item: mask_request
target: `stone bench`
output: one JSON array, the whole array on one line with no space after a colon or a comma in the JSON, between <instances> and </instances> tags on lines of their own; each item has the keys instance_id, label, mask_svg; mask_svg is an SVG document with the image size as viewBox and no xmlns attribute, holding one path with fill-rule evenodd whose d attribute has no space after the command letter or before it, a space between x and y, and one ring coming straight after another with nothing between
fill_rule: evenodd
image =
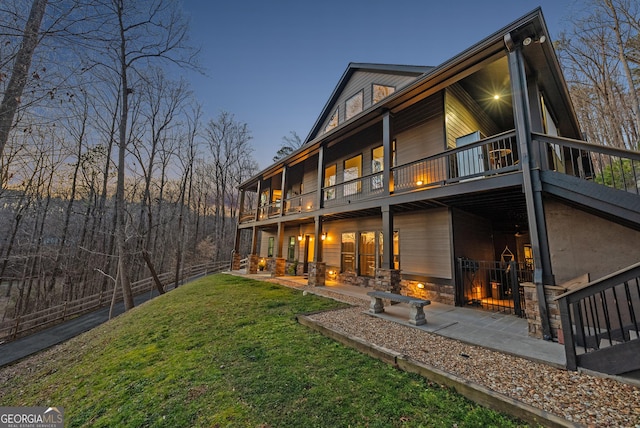
<instances>
[{"instance_id":1,"label":"stone bench","mask_svg":"<svg viewBox=\"0 0 640 428\"><path fill-rule=\"evenodd\" d=\"M404 303L408 303L410 310L409 323L416 326L426 324L426 320L423 307L431 303L430 301L402 295L381 291L373 291L366 294L371 297L371 303L369 312L375 314L384 312L384 308L383 299L389 300L393 302Z\"/></svg>"}]
</instances>

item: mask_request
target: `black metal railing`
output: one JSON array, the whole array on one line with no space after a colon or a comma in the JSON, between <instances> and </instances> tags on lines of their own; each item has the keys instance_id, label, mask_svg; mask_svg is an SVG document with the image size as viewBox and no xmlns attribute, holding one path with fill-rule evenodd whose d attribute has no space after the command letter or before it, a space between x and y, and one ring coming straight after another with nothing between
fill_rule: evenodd
<instances>
[{"instance_id":1,"label":"black metal railing","mask_svg":"<svg viewBox=\"0 0 640 428\"><path fill-rule=\"evenodd\" d=\"M322 188L323 200L323 205L327 207L347 204L352 202L366 199L383 194L385 187L382 171L356 178L345 182Z\"/></svg>"},{"instance_id":2,"label":"black metal railing","mask_svg":"<svg viewBox=\"0 0 640 428\"><path fill-rule=\"evenodd\" d=\"M567 368L573 370L582 367L610 374L619 374L640 369L640 296L640 262L625 269L592 282L580 288L568 292L557 297L561 316L562 330L567 360Z\"/></svg>"},{"instance_id":3,"label":"black metal railing","mask_svg":"<svg viewBox=\"0 0 640 428\"><path fill-rule=\"evenodd\" d=\"M288 198L284 200L284 215L301 213L304 212L310 212L317 209L316 196L317 192L313 191L314 192L310 192Z\"/></svg>"},{"instance_id":4,"label":"black metal railing","mask_svg":"<svg viewBox=\"0 0 640 428\"><path fill-rule=\"evenodd\" d=\"M493 261L481 261L464 258L457 258L457 272L456 305L464 306L480 307L491 311L514 314L525 318L525 308L524 291L520 283L532 281L532 271L530 267L522 263Z\"/></svg>"},{"instance_id":5,"label":"black metal railing","mask_svg":"<svg viewBox=\"0 0 640 428\"><path fill-rule=\"evenodd\" d=\"M540 160L541 158L541 168L571 175L580 178L589 180L608 187L633 193L640 195L640 152L614 148L580 141L540 134L533 134L533 141L538 142Z\"/></svg>"},{"instance_id":6,"label":"black metal railing","mask_svg":"<svg viewBox=\"0 0 640 428\"><path fill-rule=\"evenodd\" d=\"M394 185L393 192L398 193L436 186L505 173L520 169L519 162L518 147L514 130L504 133L453 149L435 155L393 168Z\"/></svg>"}]
</instances>

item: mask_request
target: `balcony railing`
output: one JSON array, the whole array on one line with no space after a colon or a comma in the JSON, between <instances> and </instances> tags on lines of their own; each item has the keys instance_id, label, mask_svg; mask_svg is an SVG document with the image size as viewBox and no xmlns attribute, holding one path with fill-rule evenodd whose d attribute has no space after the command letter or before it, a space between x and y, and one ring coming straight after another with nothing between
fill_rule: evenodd
<instances>
[{"instance_id":1,"label":"balcony railing","mask_svg":"<svg viewBox=\"0 0 640 428\"><path fill-rule=\"evenodd\" d=\"M281 213L281 205L282 207L281 201L277 201L269 204L260 206L258 209L258 219L263 220L279 216Z\"/></svg>"},{"instance_id":2,"label":"balcony railing","mask_svg":"<svg viewBox=\"0 0 640 428\"><path fill-rule=\"evenodd\" d=\"M317 192L314 191L294 196L284 200L284 214L286 215L314 211L317 207L316 198Z\"/></svg>"},{"instance_id":3,"label":"balcony railing","mask_svg":"<svg viewBox=\"0 0 640 428\"><path fill-rule=\"evenodd\" d=\"M396 193L437 186L509 172L519 169L519 159L516 139L514 130L505 133L419 160L393 168L394 186L394 192Z\"/></svg>"},{"instance_id":4,"label":"balcony railing","mask_svg":"<svg viewBox=\"0 0 640 428\"><path fill-rule=\"evenodd\" d=\"M511 172L520 169L519 162L518 148L514 131L510 131L403 165L392 168L394 186L390 193L400 193L435 186L439 186ZM334 207L368 199L384 194L387 187L383 172L377 172L321 189L323 207ZM318 210L315 191L285 199L282 203L278 201L257 208L257 220L264 220L279 216L284 206L284 216ZM254 221L254 213L242 211L240 223Z\"/></svg>"},{"instance_id":5,"label":"balcony railing","mask_svg":"<svg viewBox=\"0 0 640 428\"><path fill-rule=\"evenodd\" d=\"M348 204L352 202L371 198L376 195L382 195L385 189L385 186L382 172L376 172L376 173L357 178L331 186L326 187L322 189L323 194L323 203L325 207L335 206Z\"/></svg>"},{"instance_id":6,"label":"balcony railing","mask_svg":"<svg viewBox=\"0 0 640 428\"><path fill-rule=\"evenodd\" d=\"M539 144L541 159L547 159L542 168L571 175L580 178L589 180L602 185L640 195L640 152L636 152L599 145L592 144L580 141L534 133L533 137Z\"/></svg>"},{"instance_id":7,"label":"balcony railing","mask_svg":"<svg viewBox=\"0 0 640 428\"><path fill-rule=\"evenodd\" d=\"M580 367L611 374L618 374L640 369L640 360L636 357L640 351L640 262L627 268L558 297L568 369L575 370Z\"/></svg>"}]
</instances>

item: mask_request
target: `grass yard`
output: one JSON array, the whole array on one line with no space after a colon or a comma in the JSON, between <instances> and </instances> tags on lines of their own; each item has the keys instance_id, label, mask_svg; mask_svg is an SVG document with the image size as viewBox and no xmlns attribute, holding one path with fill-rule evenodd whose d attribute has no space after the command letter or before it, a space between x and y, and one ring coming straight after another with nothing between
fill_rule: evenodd
<instances>
[{"instance_id":1,"label":"grass yard","mask_svg":"<svg viewBox=\"0 0 640 428\"><path fill-rule=\"evenodd\" d=\"M77 338L21 364L25 369L1 386L0 406L57 406L65 408L65 427L334 427L503 427L524 426L506 416L478 406L449 390L441 388L415 375L405 373L335 342L296 323L296 314L341 307L340 303L277 285L229 275L214 275L190 283L153 300Z\"/></svg>"}]
</instances>

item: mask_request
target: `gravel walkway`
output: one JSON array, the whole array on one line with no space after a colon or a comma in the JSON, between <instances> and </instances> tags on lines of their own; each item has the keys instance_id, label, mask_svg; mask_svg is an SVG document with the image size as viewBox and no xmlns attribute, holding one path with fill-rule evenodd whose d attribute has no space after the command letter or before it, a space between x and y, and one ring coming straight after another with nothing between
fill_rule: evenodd
<instances>
[{"instance_id":1,"label":"gravel walkway","mask_svg":"<svg viewBox=\"0 0 640 428\"><path fill-rule=\"evenodd\" d=\"M330 328L359 338L375 345L404 354L417 361L486 387L494 391L556 415L578 424L590 427L640 427L640 388L608 378L589 375L581 372L572 372L461 342L390 321L368 315L364 312L368 309L369 301L317 288L304 287L306 291L347 302L356 306L345 309L315 314L311 318Z\"/></svg>"}]
</instances>

